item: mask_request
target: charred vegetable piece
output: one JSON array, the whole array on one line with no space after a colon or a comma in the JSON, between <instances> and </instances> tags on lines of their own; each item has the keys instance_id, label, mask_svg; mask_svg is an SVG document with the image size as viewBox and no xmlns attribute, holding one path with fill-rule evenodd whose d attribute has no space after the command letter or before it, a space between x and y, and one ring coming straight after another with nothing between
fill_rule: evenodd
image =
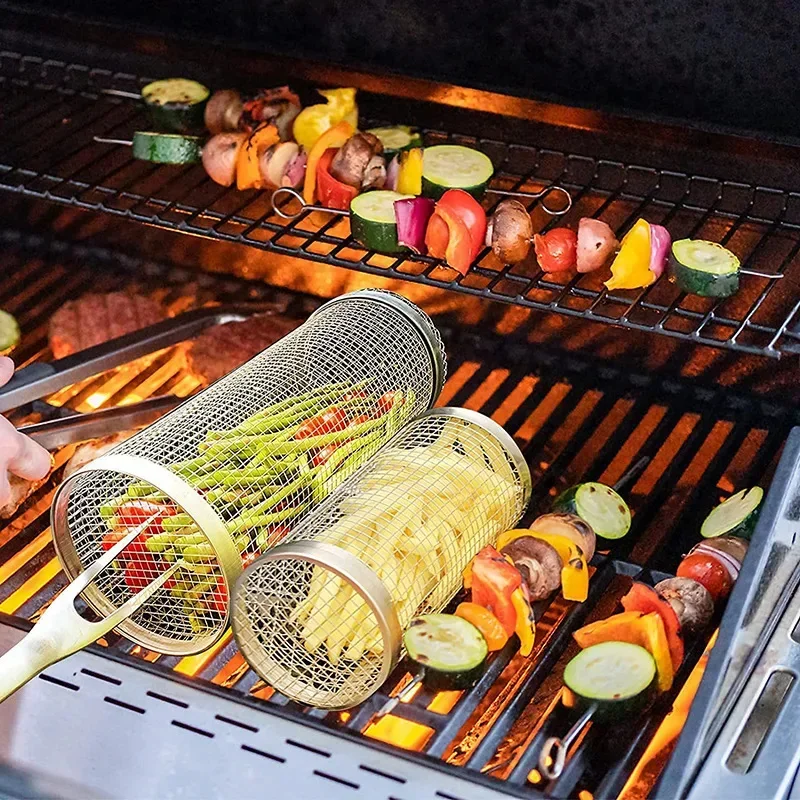
<instances>
[{"instance_id":1,"label":"charred vegetable piece","mask_svg":"<svg viewBox=\"0 0 800 800\"><path fill-rule=\"evenodd\" d=\"M604 222L591 218L582 218L579 222L577 234L577 272L582 273L588 273L596 270L603 266L619 245L613 230Z\"/></svg>"},{"instance_id":2,"label":"charred vegetable piece","mask_svg":"<svg viewBox=\"0 0 800 800\"><path fill-rule=\"evenodd\" d=\"M730 535L749 540L753 534L758 518L763 498L763 489L757 486L749 489L743 489L730 497L712 510L701 525L701 535L705 538L714 538L724 535Z\"/></svg>"},{"instance_id":3,"label":"charred vegetable piece","mask_svg":"<svg viewBox=\"0 0 800 800\"><path fill-rule=\"evenodd\" d=\"M501 650L506 644L509 637L498 620L492 612L482 606L472 602L461 602L454 613L472 624L481 632L485 639L490 652Z\"/></svg>"},{"instance_id":4,"label":"charred vegetable piece","mask_svg":"<svg viewBox=\"0 0 800 800\"><path fill-rule=\"evenodd\" d=\"M625 611L639 611L645 614L657 613L662 619L674 670L677 671L683 661L684 653L684 647L680 623L677 614L668 602L660 597L654 589L640 582L634 582L630 590L621 600L622 605Z\"/></svg>"},{"instance_id":5,"label":"charred vegetable piece","mask_svg":"<svg viewBox=\"0 0 800 800\"><path fill-rule=\"evenodd\" d=\"M289 141L292 137L292 125L301 110L300 99L287 85L274 88L258 90L255 94L245 99L242 104L242 112L238 121L238 128L247 132L253 131L264 123L274 124L282 141Z\"/></svg>"},{"instance_id":6,"label":"charred vegetable piece","mask_svg":"<svg viewBox=\"0 0 800 800\"><path fill-rule=\"evenodd\" d=\"M205 105L211 93L205 86L195 81L181 78L174 78L155 81L142 88L142 97L155 127L164 131L179 133L189 133L203 127Z\"/></svg>"},{"instance_id":7,"label":"charred vegetable piece","mask_svg":"<svg viewBox=\"0 0 800 800\"><path fill-rule=\"evenodd\" d=\"M657 594L668 602L677 615L682 631L686 634L693 634L706 628L711 621L714 611L714 603L710 593L703 585L694 580L684 577L668 578L660 582L654 587Z\"/></svg>"},{"instance_id":8,"label":"charred vegetable piece","mask_svg":"<svg viewBox=\"0 0 800 800\"><path fill-rule=\"evenodd\" d=\"M674 668L662 619L657 613L626 612L584 626L573 633L574 640L583 648L606 642L626 642L644 647L653 657L656 667L659 691L667 691L671 688L674 677Z\"/></svg>"},{"instance_id":9,"label":"charred vegetable piece","mask_svg":"<svg viewBox=\"0 0 800 800\"><path fill-rule=\"evenodd\" d=\"M204 118L205 126L212 135L227 131L237 131L243 108L243 102L241 94L237 90L229 89L215 91L205 105Z\"/></svg>"},{"instance_id":10,"label":"charred vegetable piece","mask_svg":"<svg viewBox=\"0 0 800 800\"><path fill-rule=\"evenodd\" d=\"M682 239L673 243L669 263L669 277L682 291L705 297L727 297L738 292L740 261L733 253L718 243L701 240Z\"/></svg>"},{"instance_id":11,"label":"charred vegetable piece","mask_svg":"<svg viewBox=\"0 0 800 800\"><path fill-rule=\"evenodd\" d=\"M424 684L432 691L463 689L471 688L483 674L488 654L488 645L478 628L460 616L445 614L429 614L412 619L403 636L403 643L409 659L424 670Z\"/></svg>"},{"instance_id":12,"label":"charred vegetable piece","mask_svg":"<svg viewBox=\"0 0 800 800\"><path fill-rule=\"evenodd\" d=\"M195 163L202 161L201 142L200 137L145 131L136 131L133 136L132 152L133 158L149 161L153 163L179 165Z\"/></svg>"},{"instance_id":13,"label":"charred vegetable piece","mask_svg":"<svg viewBox=\"0 0 800 800\"><path fill-rule=\"evenodd\" d=\"M236 167L240 151L247 139L247 134L230 132L218 134L210 138L203 148L202 155L202 162L208 176L215 182L223 186L232 186L236 176Z\"/></svg>"},{"instance_id":14,"label":"charred vegetable piece","mask_svg":"<svg viewBox=\"0 0 800 800\"><path fill-rule=\"evenodd\" d=\"M588 595L589 577L588 567L582 548L571 539L562 535L552 534L526 529L515 529L501 534L497 542L497 547L503 550L516 540L522 537L538 539L548 544L556 550L562 563L560 576L562 593L566 600L581 602L585 601Z\"/></svg>"},{"instance_id":15,"label":"charred vegetable piece","mask_svg":"<svg viewBox=\"0 0 800 800\"><path fill-rule=\"evenodd\" d=\"M375 187L382 188L386 176L385 163L380 155L383 149L380 141L372 134L357 132L345 142L338 151L331 164L330 173L337 180L358 189ZM380 157L378 165L373 161L376 156ZM381 164L383 169L382 178L379 173Z\"/></svg>"},{"instance_id":16,"label":"charred vegetable piece","mask_svg":"<svg viewBox=\"0 0 800 800\"><path fill-rule=\"evenodd\" d=\"M562 560L555 548L545 541L527 535L518 537L503 547L500 551L503 555L510 557L519 571L528 589L530 601L544 600L561 587L561 578Z\"/></svg>"},{"instance_id":17,"label":"charred vegetable piece","mask_svg":"<svg viewBox=\"0 0 800 800\"><path fill-rule=\"evenodd\" d=\"M656 684L656 666L653 658L647 650L639 645L616 641L608 641L588 647L575 656L565 667L564 682L568 691L564 700L567 706L584 710L591 706L597 707L593 717L600 720L629 721L646 708L655 696Z\"/></svg>"},{"instance_id":18,"label":"charred vegetable piece","mask_svg":"<svg viewBox=\"0 0 800 800\"><path fill-rule=\"evenodd\" d=\"M486 245L490 247L501 262L508 264L515 264L525 259L529 252L533 236L533 230L531 218L526 208L521 202L511 199L507 199L500 202L489 220L486 233Z\"/></svg>"},{"instance_id":19,"label":"charred vegetable piece","mask_svg":"<svg viewBox=\"0 0 800 800\"><path fill-rule=\"evenodd\" d=\"M422 194L438 200L448 189L456 188L464 190L479 200L485 192L486 187L494 172L494 168L490 158L480 151L460 145L437 145L423 149Z\"/></svg>"},{"instance_id":20,"label":"charred vegetable piece","mask_svg":"<svg viewBox=\"0 0 800 800\"><path fill-rule=\"evenodd\" d=\"M563 536L572 541L579 546L587 561L590 561L594 554L596 545L596 536L591 526L579 516L571 513L550 513L538 517L531 525L531 529L538 532Z\"/></svg>"},{"instance_id":21,"label":"charred vegetable piece","mask_svg":"<svg viewBox=\"0 0 800 800\"><path fill-rule=\"evenodd\" d=\"M601 483L588 482L571 487L556 498L552 507L555 512L575 514L588 523L596 535L606 539L614 540L624 537L630 529L631 523L630 510L625 502L615 490Z\"/></svg>"},{"instance_id":22,"label":"charred vegetable piece","mask_svg":"<svg viewBox=\"0 0 800 800\"><path fill-rule=\"evenodd\" d=\"M533 239L537 260L542 270L549 273L569 270L575 267L577 263L577 236L575 232L566 228L553 228L543 235L537 233Z\"/></svg>"},{"instance_id":23,"label":"charred vegetable piece","mask_svg":"<svg viewBox=\"0 0 800 800\"><path fill-rule=\"evenodd\" d=\"M517 625L517 611L514 607L512 595L522 585L522 578L518 570L510 563L494 547L488 546L480 551L472 561L471 580L470 586L472 595L472 601L490 610L498 619L509 636L515 633Z\"/></svg>"},{"instance_id":24,"label":"charred vegetable piece","mask_svg":"<svg viewBox=\"0 0 800 800\"><path fill-rule=\"evenodd\" d=\"M239 152L236 165L236 184L239 191L264 188L264 181L262 177L260 166L261 157L264 152L278 143L279 137L276 126L272 124L265 124L252 132Z\"/></svg>"},{"instance_id":25,"label":"charred vegetable piece","mask_svg":"<svg viewBox=\"0 0 800 800\"><path fill-rule=\"evenodd\" d=\"M402 252L407 249L398 243L398 229L395 212L395 202L403 200L412 199L393 191L381 190L365 193L357 196L350 202L352 236L368 249L390 254Z\"/></svg>"},{"instance_id":26,"label":"charred vegetable piece","mask_svg":"<svg viewBox=\"0 0 800 800\"><path fill-rule=\"evenodd\" d=\"M418 129L403 125L374 128L365 131L375 136L382 142L385 158L390 159L400 152L413 148L419 148L423 146L423 139Z\"/></svg>"},{"instance_id":27,"label":"charred vegetable piece","mask_svg":"<svg viewBox=\"0 0 800 800\"><path fill-rule=\"evenodd\" d=\"M21 336L20 328L14 316L4 310L0 310L0 355L4 355L11 351L19 343Z\"/></svg>"}]
</instances>

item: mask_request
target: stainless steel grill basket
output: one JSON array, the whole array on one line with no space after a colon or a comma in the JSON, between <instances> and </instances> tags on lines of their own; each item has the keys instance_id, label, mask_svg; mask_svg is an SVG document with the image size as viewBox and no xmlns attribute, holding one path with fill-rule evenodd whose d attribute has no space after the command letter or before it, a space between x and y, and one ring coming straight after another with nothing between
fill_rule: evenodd
<instances>
[{"instance_id":1,"label":"stainless steel grill basket","mask_svg":"<svg viewBox=\"0 0 800 800\"><path fill-rule=\"evenodd\" d=\"M445 362L441 339L426 314L397 294L365 289L334 299L317 310L302 326L171 413L72 475L60 488L53 503L52 520L56 553L71 580L93 563L123 530L152 518L152 524L125 552L116 569L107 569L82 594L97 613L108 614L174 563L181 567L148 603L118 627L128 638L159 652L181 655L202 650L217 640L227 627L230 589L247 561L266 551L413 417L432 406L444 383Z\"/></svg>"},{"instance_id":2,"label":"stainless steel grill basket","mask_svg":"<svg viewBox=\"0 0 800 800\"><path fill-rule=\"evenodd\" d=\"M243 655L264 680L292 699L319 707L344 708L360 703L381 686L400 657L402 631L414 615L441 611L461 586L462 572L474 555L522 517L530 496L531 478L526 462L512 438L487 416L463 409L434 409L412 422L308 516L285 541L248 567L237 583L232 604L233 631Z\"/></svg>"}]
</instances>

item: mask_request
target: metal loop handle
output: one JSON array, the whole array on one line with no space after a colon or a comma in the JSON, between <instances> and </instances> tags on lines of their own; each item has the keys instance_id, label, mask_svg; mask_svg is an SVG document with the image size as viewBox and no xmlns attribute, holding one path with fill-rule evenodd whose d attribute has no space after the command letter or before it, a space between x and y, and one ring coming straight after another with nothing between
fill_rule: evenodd
<instances>
[{"instance_id":1,"label":"metal loop handle","mask_svg":"<svg viewBox=\"0 0 800 800\"><path fill-rule=\"evenodd\" d=\"M542 748L539 759L539 768L544 777L553 781L561 775L565 766L567 754L571 746L591 719L597 708L597 704L591 704L574 724L563 738L557 737L549 737L545 742Z\"/></svg>"},{"instance_id":2,"label":"metal loop handle","mask_svg":"<svg viewBox=\"0 0 800 800\"><path fill-rule=\"evenodd\" d=\"M350 216L350 212L345 210L336 209L307 203L301 194L296 189L289 187L280 187L273 192L272 197L272 204L274 212L282 218L291 221L298 219L303 213L311 211L316 211L345 216ZM300 203L300 208L297 212L291 213L280 207L277 202L277 197L282 194L288 195L292 199Z\"/></svg>"},{"instance_id":3,"label":"metal loop handle","mask_svg":"<svg viewBox=\"0 0 800 800\"><path fill-rule=\"evenodd\" d=\"M542 209L548 214L552 216L560 216L565 214L571 209L573 201L569 191L563 187L556 185L551 185L538 192L530 192L506 190L487 188L486 192L508 197L516 197L528 200L540 200ZM565 198L565 206L556 208L548 205L547 199L550 194L557 194Z\"/></svg>"}]
</instances>

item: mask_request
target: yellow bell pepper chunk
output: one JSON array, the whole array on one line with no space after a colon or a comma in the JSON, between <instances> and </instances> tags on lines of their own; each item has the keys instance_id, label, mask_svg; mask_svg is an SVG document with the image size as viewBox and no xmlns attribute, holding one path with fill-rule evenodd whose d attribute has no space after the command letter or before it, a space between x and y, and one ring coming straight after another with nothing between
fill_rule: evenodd
<instances>
[{"instance_id":1,"label":"yellow bell pepper chunk","mask_svg":"<svg viewBox=\"0 0 800 800\"><path fill-rule=\"evenodd\" d=\"M400 160L397 187L397 191L401 194L419 196L422 192L423 148L413 148L400 154Z\"/></svg>"},{"instance_id":2,"label":"yellow bell pepper chunk","mask_svg":"<svg viewBox=\"0 0 800 800\"><path fill-rule=\"evenodd\" d=\"M512 605L516 613L516 620L515 631L520 641L520 654L524 656L530 655L533 649L535 638L535 620L530 606L521 588L516 588L511 596Z\"/></svg>"},{"instance_id":3,"label":"yellow bell pepper chunk","mask_svg":"<svg viewBox=\"0 0 800 800\"><path fill-rule=\"evenodd\" d=\"M632 289L646 287L655 282L656 276L649 268L651 252L651 233L649 223L641 217L623 238L619 252L611 265L612 277L604 283L607 289Z\"/></svg>"},{"instance_id":4,"label":"yellow bell pepper chunk","mask_svg":"<svg viewBox=\"0 0 800 800\"><path fill-rule=\"evenodd\" d=\"M356 130L358 123L358 111L355 100L356 88L341 88L329 90L317 90L326 99L326 103L308 106L301 111L295 119L293 125L293 134L296 141L309 152L324 133L339 122L345 120Z\"/></svg>"}]
</instances>

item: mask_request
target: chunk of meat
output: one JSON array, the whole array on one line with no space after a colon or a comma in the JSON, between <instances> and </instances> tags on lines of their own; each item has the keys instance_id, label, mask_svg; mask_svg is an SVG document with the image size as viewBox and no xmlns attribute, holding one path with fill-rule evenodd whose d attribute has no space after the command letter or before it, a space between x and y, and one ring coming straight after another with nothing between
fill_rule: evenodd
<instances>
[{"instance_id":1,"label":"chunk of meat","mask_svg":"<svg viewBox=\"0 0 800 800\"><path fill-rule=\"evenodd\" d=\"M0 508L0 519L7 519L11 517L33 493L43 485L49 476L49 474L37 482L21 478L13 474L9 474L9 483L11 491L11 495L9 501Z\"/></svg>"},{"instance_id":2,"label":"chunk of meat","mask_svg":"<svg viewBox=\"0 0 800 800\"><path fill-rule=\"evenodd\" d=\"M212 383L233 370L299 326L300 321L272 314L261 314L244 321L227 323L210 328L194 340L188 352L188 360L190 369L198 378L206 383Z\"/></svg>"},{"instance_id":3,"label":"chunk of meat","mask_svg":"<svg viewBox=\"0 0 800 800\"><path fill-rule=\"evenodd\" d=\"M117 444L132 436L137 430L128 430L82 443L76 449L64 468L63 477L66 478L79 469L107 452Z\"/></svg>"},{"instance_id":4,"label":"chunk of meat","mask_svg":"<svg viewBox=\"0 0 800 800\"><path fill-rule=\"evenodd\" d=\"M147 296L130 292L112 292L103 294L91 293L66 303L54 313L50 320L49 331L50 348L55 358L62 358L71 354L143 328L167 317L166 309L158 302Z\"/></svg>"}]
</instances>

